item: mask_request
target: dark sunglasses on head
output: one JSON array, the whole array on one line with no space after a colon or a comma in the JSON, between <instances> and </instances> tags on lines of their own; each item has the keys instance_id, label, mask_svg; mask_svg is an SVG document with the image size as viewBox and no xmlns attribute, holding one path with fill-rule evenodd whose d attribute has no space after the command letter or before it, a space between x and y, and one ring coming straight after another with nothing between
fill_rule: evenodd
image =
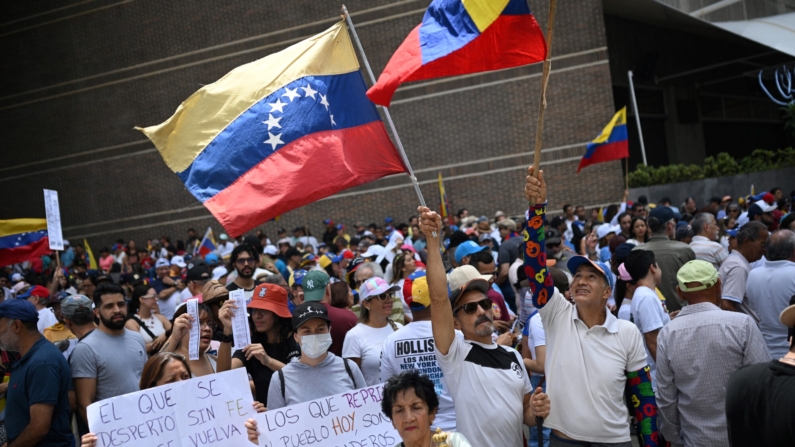
<instances>
[{"instance_id":1,"label":"dark sunglasses on head","mask_svg":"<svg viewBox=\"0 0 795 447\"><path fill-rule=\"evenodd\" d=\"M466 314L471 314L475 313L479 305L485 312L492 308L494 302L489 298L485 298L481 300L476 302L471 302L458 307L454 310L454 314L463 309Z\"/></svg>"}]
</instances>

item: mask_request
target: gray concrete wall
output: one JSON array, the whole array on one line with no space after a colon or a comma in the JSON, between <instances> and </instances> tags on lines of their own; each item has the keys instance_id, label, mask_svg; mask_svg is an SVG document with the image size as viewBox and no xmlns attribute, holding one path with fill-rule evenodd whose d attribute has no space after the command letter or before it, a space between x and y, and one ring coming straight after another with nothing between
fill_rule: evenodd
<instances>
[{"instance_id":1,"label":"gray concrete wall","mask_svg":"<svg viewBox=\"0 0 795 447\"><path fill-rule=\"evenodd\" d=\"M709 199L714 196L731 195L735 200L739 197L748 195L753 184L756 193L776 187L780 187L786 195L795 188L795 168L784 168L778 170L757 172L732 176L653 186L630 189L629 199L634 201L641 195L645 195L649 201L655 203L663 197L670 197L673 205L677 206L684 202L687 196L694 196L697 206L701 207L707 204Z\"/></svg>"}]
</instances>

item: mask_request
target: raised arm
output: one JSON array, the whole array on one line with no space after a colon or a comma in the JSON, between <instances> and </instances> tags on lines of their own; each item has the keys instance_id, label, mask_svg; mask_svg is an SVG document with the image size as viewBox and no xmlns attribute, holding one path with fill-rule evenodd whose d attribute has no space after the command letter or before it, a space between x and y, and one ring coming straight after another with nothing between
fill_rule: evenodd
<instances>
[{"instance_id":1,"label":"raised arm","mask_svg":"<svg viewBox=\"0 0 795 447\"><path fill-rule=\"evenodd\" d=\"M650 372L650 367L647 366L637 371L626 373L628 381L630 399L632 403L638 423L640 432L643 438L643 445L647 447L657 447L659 444L659 434L657 420L657 416L658 410L654 392L652 388Z\"/></svg>"},{"instance_id":2,"label":"raised arm","mask_svg":"<svg viewBox=\"0 0 795 447\"><path fill-rule=\"evenodd\" d=\"M428 255L426 272L431 302L432 329L436 350L443 355L447 355L455 337L454 326L454 319L451 305L448 295L447 279L440 251L440 239L442 227L442 220L438 213L430 211L428 207L417 207L420 215L420 229L426 237Z\"/></svg>"},{"instance_id":3,"label":"raised arm","mask_svg":"<svg viewBox=\"0 0 795 447\"><path fill-rule=\"evenodd\" d=\"M523 233L525 242L524 259L524 269L531 289L533 305L540 310L554 294L554 285L546 267L545 234L546 217L545 213L547 190L542 171L540 171L538 180L533 175L533 167L529 167L526 179L525 194L530 205Z\"/></svg>"}]
</instances>

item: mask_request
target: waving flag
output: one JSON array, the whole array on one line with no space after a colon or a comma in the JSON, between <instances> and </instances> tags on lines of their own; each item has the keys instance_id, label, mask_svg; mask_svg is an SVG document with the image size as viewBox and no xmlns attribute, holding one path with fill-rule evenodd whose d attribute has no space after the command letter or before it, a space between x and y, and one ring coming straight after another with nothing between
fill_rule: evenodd
<instances>
[{"instance_id":1,"label":"waving flag","mask_svg":"<svg viewBox=\"0 0 795 447\"><path fill-rule=\"evenodd\" d=\"M617 112L599 136L592 142L587 145L587 150L578 166L577 173L583 168L590 165L605 162L629 157L628 135L626 125L626 106Z\"/></svg>"},{"instance_id":2,"label":"waving flag","mask_svg":"<svg viewBox=\"0 0 795 447\"><path fill-rule=\"evenodd\" d=\"M88 259L88 268L91 270L98 270L98 265L95 258L90 246L89 245L87 239L84 238L84 246Z\"/></svg>"},{"instance_id":3,"label":"waving flag","mask_svg":"<svg viewBox=\"0 0 795 447\"><path fill-rule=\"evenodd\" d=\"M180 178L188 189L216 218L233 238L286 212L331 195L339 191L406 170L384 127L376 108L366 97L366 88L350 38L343 22L339 22L324 32L264 58L236 68L215 83L203 87L182 103L173 116L160 125L140 129L152 140L167 164Z\"/></svg>"},{"instance_id":4,"label":"waving flag","mask_svg":"<svg viewBox=\"0 0 795 447\"><path fill-rule=\"evenodd\" d=\"M201 242L198 246L196 252L203 257L209 254L217 249L217 245L215 240L213 236L212 228L209 226Z\"/></svg>"},{"instance_id":5,"label":"waving flag","mask_svg":"<svg viewBox=\"0 0 795 447\"><path fill-rule=\"evenodd\" d=\"M50 253L46 219L25 218L21 219L0 220L0 266L6 266L26 261L30 259Z\"/></svg>"},{"instance_id":6,"label":"waving flag","mask_svg":"<svg viewBox=\"0 0 795 447\"><path fill-rule=\"evenodd\" d=\"M421 24L412 30L391 58L377 82L367 93L369 98L377 104L388 106L396 89L405 82L509 68L530 64L544 60L547 53L546 43L543 34L525 0L434 0L426 12Z\"/></svg>"}]
</instances>

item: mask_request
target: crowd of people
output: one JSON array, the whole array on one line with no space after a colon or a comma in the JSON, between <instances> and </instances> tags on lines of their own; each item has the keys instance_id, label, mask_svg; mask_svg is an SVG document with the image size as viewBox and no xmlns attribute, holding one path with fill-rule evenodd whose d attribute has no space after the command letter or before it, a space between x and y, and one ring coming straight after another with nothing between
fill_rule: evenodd
<instances>
[{"instance_id":1,"label":"crowd of people","mask_svg":"<svg viewBox=\"0 0 795 447\"><path fill-rule=\"evenodd\" d=\"M123 240L101 251L95 267L83 246L66 244L59 261L49 255L2 268L0 272L0 372L5 376L0 386L0 444L10 447L98 445L87 424L87 406L101 400L177 381L245 367L256 411L263 412L384 382L383 414L391 420L405 446L431 446L440 428L449 446L630 446L633 435L645 446L782 446L795 444L795 212L779 187L755 196L714 198L701 206L690 196L676 207L669 197L652 204L643 196L598 210L565 204L561 214L547 218L547 182L529 168L524 192L530 207L524 216L471 216L464 208L444 222L438 213L422 207L403 224L388 217L380 224L346 226L326 219L320 240L305 227L279 231L273 240L263 233L232 239L221 233L216 250L207 253L192 228L183 241L162 237L140 244ZM252 344L233 351L233 317L247 311ZM188 360L191 327L199 326L199 359ZM257 444L260 429L253 418L246 423L248 439ZM239 308L228 294L242 289L247 308ZM187 300L199 299L198 321L187 312Z\"/></svg>"}]
</instances>

